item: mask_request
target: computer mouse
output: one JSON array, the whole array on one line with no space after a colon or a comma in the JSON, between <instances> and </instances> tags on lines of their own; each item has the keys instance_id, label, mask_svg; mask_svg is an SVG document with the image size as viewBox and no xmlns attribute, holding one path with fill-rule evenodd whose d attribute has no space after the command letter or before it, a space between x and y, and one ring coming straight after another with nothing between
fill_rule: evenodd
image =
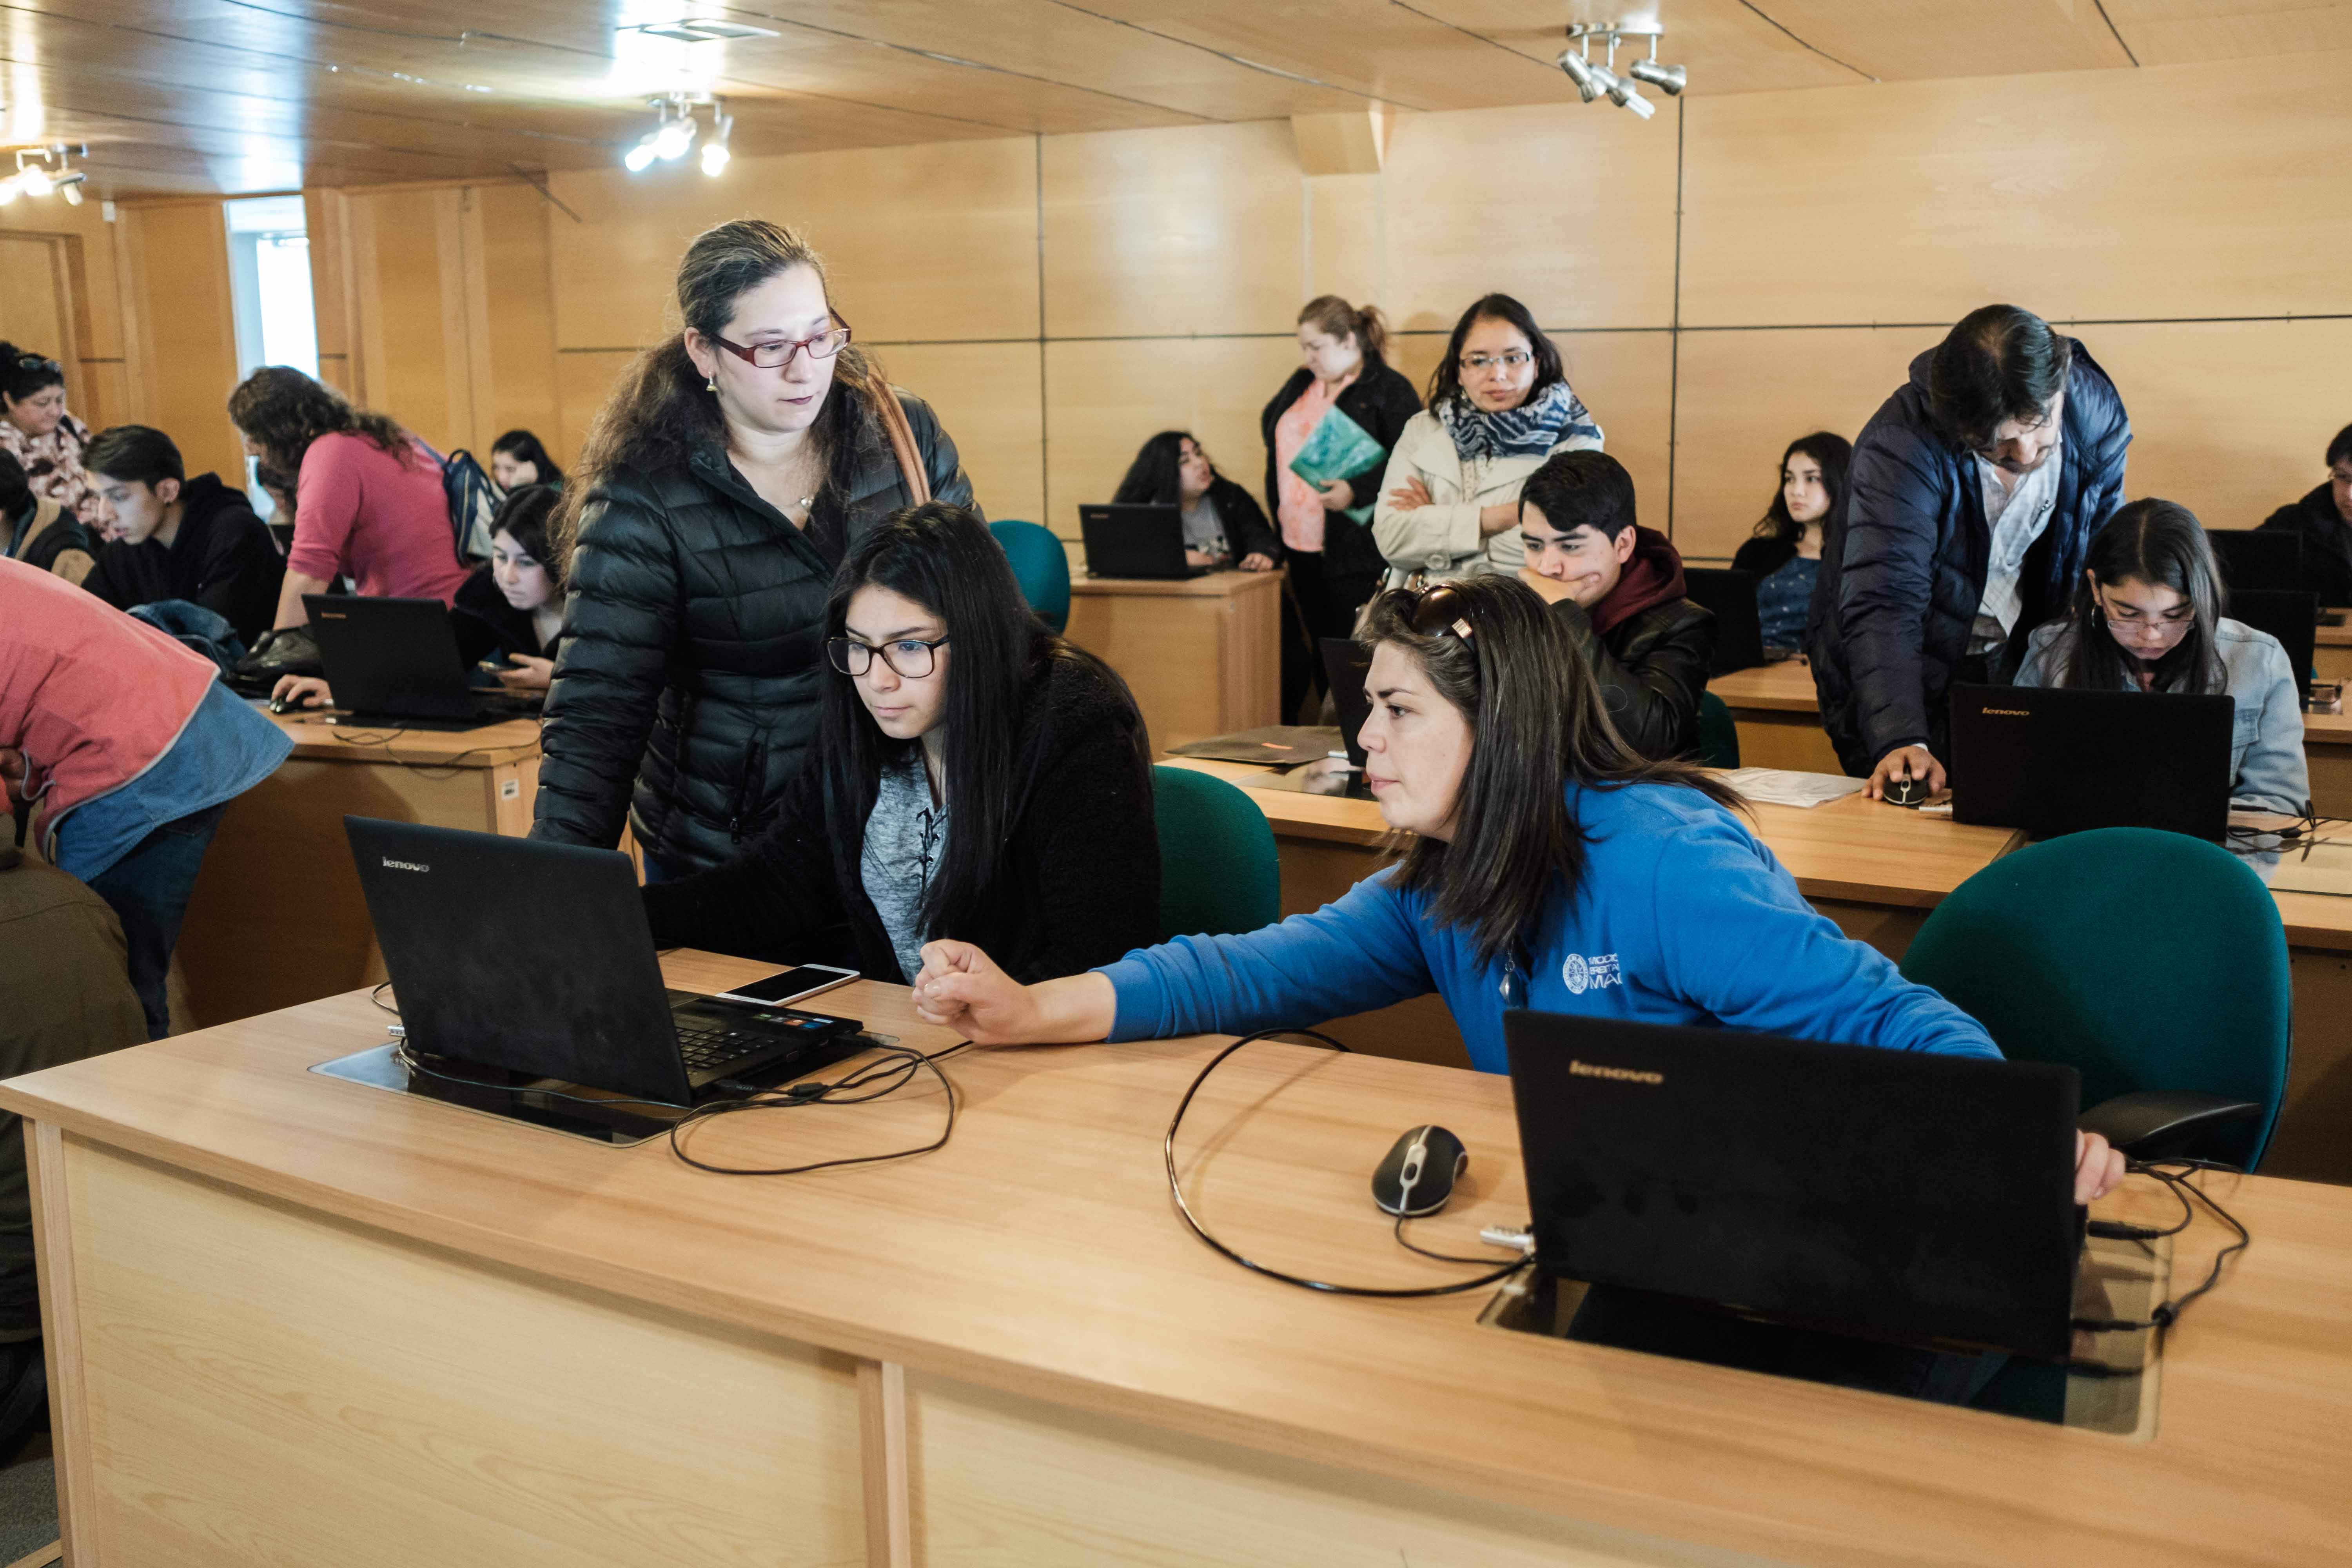
<instances>
[{"instance_id":1,"label":"computer mouse","mask_svg":"<svg viewBox=\"0 0 2352 1568\"><path fill-rule=\"evenodd\" d=\"M1468 1154L1457 1136L1439 1125L1422 1125L1403 1132L1372 1175L1371 1187L1376 1204L1386 1213L1415 1217L1437 1213L1449 1200L1456 1181L1467 1165Z\"/></svg>"},{"instance_id":2,"label":"computer mouse","mask_svg":"<svg viewBox=\"0 0 2352 1568\"><path fill-rule=\"evenodd\" d=\"M297 705L291 697L273 697L268 704L268 711L272 714L283 714L295 711Z\"/></svg>"},{"instance_id":3,"label":"computer mouse","mask_svg":"<svg viewBox=\"0 0 2352 1568\"><path fill-rule=\"evenodd\" d=\"M1889 781L1885 787L1885 800L1897 805L1916 808L1926 804L1932 794L1926 780L1910 777L1898 777Z\"/></svg>"}]
</instances>

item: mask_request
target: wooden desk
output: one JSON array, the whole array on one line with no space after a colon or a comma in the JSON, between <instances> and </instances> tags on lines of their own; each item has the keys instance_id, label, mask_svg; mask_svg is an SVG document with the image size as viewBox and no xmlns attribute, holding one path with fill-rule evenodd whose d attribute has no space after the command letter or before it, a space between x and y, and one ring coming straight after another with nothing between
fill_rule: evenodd
<instances>
[{"instance_id":1,"label":"wooden desk","mask_svg":"<svg viewBox=\"0 0 2352 1568\"><path fill-rule=\"evenodd\" d=\"M1805 897L1844 931L1899 960L1927 912L1962 881L2021 841L2011 830L1968 826L1852 796L1811 810L1762 804L1752 808L1758 834L1793 876ZM1373 802L1258 787L1275 776L1272 769L1171 756L1162 763L1206 773L1242 785L1273 826L1281 859L1283 912L1286 915L1319 908L1381 867L1387 827ZM1331 1032L1357 1048L1418 1060L1465 1064L1467 1058L1444 1006L1432 996L1345 1020Z\"/></svg>"},{"instance_id":2,"label":"wooden desk","mask_svg":"<svg viewBox=\"0 0 2352 1568\"><path fill-rule=\"evenodd\" d=\"M2305 713L2304 717L2305 754L2314 805L2322 816L2352 817L2352 714Z\"/></svg>"},{"instance_id":3,"label":"wooden desk","mask_svg":"<svg viewBox=\"0 0 2352 1568\"><path fill-rule=\"evenodd\" d=\"M1711 680L1706 688L1730 708L1738 734L1742 765L1833 773L1843 771L1822 724L1811 666L1801 660L1790 660L1732 672Z\"/></svg>"},{"instance_id":4,"label":"wooden desk","mask_svg":"<svg viewBox=\"0 0 2352 1568\"><path fill-rule=\"evenodd\" d=\"M2144 1443L1479 1327L1486 1292L1412 1302L1327 1298L1253 1278L1196 1243L1169 1214L1159 1144L1174 1100L1217 1041L965 1053L944 1063L964 1107L950 1145L923 1159L786 1180L698 1174L655 1145L621 1152L307 1073L320 1059L382 1039L382 1016L358 994L11 1081L0 1102L27 1117L65 1536L75 1567L467 1563L1181 1565L2065 1563L2188 1565L2340 1563L2346 1520L2342 1425L2352 1386L2352 1192L2257 1178L2214 1179L2256 1242L2167 1341L2156 1436ZM1423 1245L1476 1253L1478 1226L1527 1216L1508 1085L1502 1078L1270 1045L1235 1058L1195 1106L1184 1144L1189 1194L1221 1236L1252 1254L1333 1279L1418 1285L1468 1272L1402 1255L1362 1186L1398 1128L1433 1118L1465 1135L1473 1163L1452 1211L1420 1226ZM735 1118L709 1131L705 1154L743 1162L877 1152L929 1135L940 1110L936 1090L872 1106ZM906 1017L903 991L866 984L842 1002L927 1049L947 1041ZM714 989L761 966L674 954L672 983ZM2197 1279L2222 1237L2204 1217L2179 1242L2175 1279ZM2134 1183L2102 1212L2163 1222L2170 1201Z\"/></svg>"},{"instance_id":5,"label":"wooden desk","mask_svg":"<svg viewBox=\"0 0 2352 1568\"><path fill-rule=\"evenodd\" d=\"M529 831L537 791L539 740L536 721L515 721L467 731L340 730L315 715L269 716L296 740L295 752L271 777L230 804L205 859L183 929L176 959L186 981L192 1021L200 1027L268 1012L384 978L341 819L347 814L515 835Z\"/></svg>"},{"instance_id":6,"label":"wooden desk","mask_svg":"<svg viewBox=\"0 0 2352 1568\"><path fill-rule=\"evenodd\" d=\"M2334 626L2323 625L2316 628L2314 667L2315 675L2321 679L2352 682L2352 626Z\"/></svg>"},{"instance_id":7,"label":"wooden desk","mask_svg":"<svg viewBox=\"0 0 2352 1568\"><path fill-rule=\"evenodd\" d=\"M1106 660L1122 676L1133 692L1156 745L1163 747L1279 722L1282 570L1262 573L1223 571L1180 582L1075 577L1067 633L1071 640Z\"/></svg>"}]
</instances>

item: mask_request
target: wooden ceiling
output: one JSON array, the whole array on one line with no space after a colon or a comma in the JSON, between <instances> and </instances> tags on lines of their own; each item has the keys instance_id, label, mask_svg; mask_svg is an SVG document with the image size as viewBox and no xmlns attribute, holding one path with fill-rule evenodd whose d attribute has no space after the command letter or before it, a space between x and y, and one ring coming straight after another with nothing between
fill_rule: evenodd
<instances>
[{"instance_id":1,"label":"wooden ceiling","mask_svg":"<svg viewBox=\"0 0 2352 1568\"><path fill-rule=\"evenodd\" d=\"M1667 29L1661 58L1688 66L1693 96L1913 79L2144 66L2352 48L2352 0L1630 0L1622 10L1584 0L755 0L727 5L695 0L24 0L0 5L0 146L84 142L97 194L245 192L499 175L609 164L652 123L646 99L677 88L721 93L737 120L733 151L747 154L1254 120L1387 105L1399 112L1561 101L1574 94L1553 64L1567 21L1654 14ZM634 29L697 17L763 31L749 37L689 45Z\"/></svg>"}]
</instances>

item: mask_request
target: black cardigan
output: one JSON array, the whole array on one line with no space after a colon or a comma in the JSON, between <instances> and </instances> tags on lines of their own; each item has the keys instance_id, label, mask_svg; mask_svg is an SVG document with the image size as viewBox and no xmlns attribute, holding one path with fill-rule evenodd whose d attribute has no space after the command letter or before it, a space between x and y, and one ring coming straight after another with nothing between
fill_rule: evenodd
<instances>
[{"instance_id":1,"label":"black cardigan","mask_svg":"<svg viewBox=\"0 0 2352 1568\"><path fill-rule=\"evenodd\" d=\"M1797 547L1794 542L1776 537L1756 536L1748 539L1739 546L1732 560L1732 569L1754 573L1759 579L1769 576L1797 554Z\"/></svg>"},{"instance_id":2,"label":"black cardigan","mask_svg":"<svg viewBox=\"0 0 2352 1568\"><path fill-rule=\"evenodd\" d=\"M1339 395L1335 405L1384 448L1381 461L1347 479L1358 507L1375 504L1391 454L1408 422L1423 409L1419 396L1407 378L1376 355L1366 353L1359 376ZM1339 512L1326 510L1324 559L1326 574L1384 574L1388 565L1368 527ZM1276 425L1306 390L1313 375L1302 365L1261 412L1261 433L1266 455L1265 489L1268 517L1279 518L1280 500L1276 461Z\"/></svg>"},{"instance_id":3,"label":"black cardigan","mask_svg":"<svg viewBox=\"0 0 2352 1568\"><path fill-rule=\"evenodd\" d=\"M2318 595L2323 605L2333 606L2352 605L2352 530L2336 512L2331 484L2322 483L2298 501L2277 509L2259 526L2259 530L2299 533L2305 541L2303 553L2304 586Z\"/></svg>"},{"instance_id":4,"label":"black cardigan","mask_svg":"<svg viewBox=\"0 0 2352 1568\"><path fill-rule=\"evenodd\" d=\"M1222 475L1216 475L1205 498L1213 505L1223 527L1234 564L1252 553L1263 553L1277 563L1282 559L1282 544L1255 500L1242 486Z\"/></svg>"},{"instance_id":5,"label":"black cardigan","mask_svg":"<svg viewBox=\"0 0 2352 1568\"><path fill-rule=\"evenodd\" d=\"M1009 974L1025 984L1084 972L1159 942L1160 871L1145 726L1123 681L1092 656L1066 649L1031 680L1019 721L1018 797L1009 838L983 913L970 928L936 933L977 943ZM829 820L821 767L810 767L789 786L776 826L735 858L708 872L642 889L652 930L662 946L691 946L781 963L850 956L866 977L908 983L860 877L860 862L872 795Z\"/></svg>"}]
</instances>

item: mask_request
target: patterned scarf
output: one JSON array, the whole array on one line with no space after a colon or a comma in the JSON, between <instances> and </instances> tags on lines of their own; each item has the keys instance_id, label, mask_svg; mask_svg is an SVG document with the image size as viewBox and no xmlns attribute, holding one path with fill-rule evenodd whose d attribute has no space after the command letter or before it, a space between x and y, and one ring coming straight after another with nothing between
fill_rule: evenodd
<instances>
[{"instance_id":1,"label":"patterned scarf","mask_svg":"<svg viewBox=\"0 0 2352 1568\"><path fill-rule=\"evenodd\" d=\"M1514 456L1542 457L1564 440L1579 435L1599 437L1587 409L1566 382L1559 382L1514 409L1498 412L1481 411L1462 395L1450 396L1439 404L1437 413L1463 460Z\"/></svg>"}]
</instances>

